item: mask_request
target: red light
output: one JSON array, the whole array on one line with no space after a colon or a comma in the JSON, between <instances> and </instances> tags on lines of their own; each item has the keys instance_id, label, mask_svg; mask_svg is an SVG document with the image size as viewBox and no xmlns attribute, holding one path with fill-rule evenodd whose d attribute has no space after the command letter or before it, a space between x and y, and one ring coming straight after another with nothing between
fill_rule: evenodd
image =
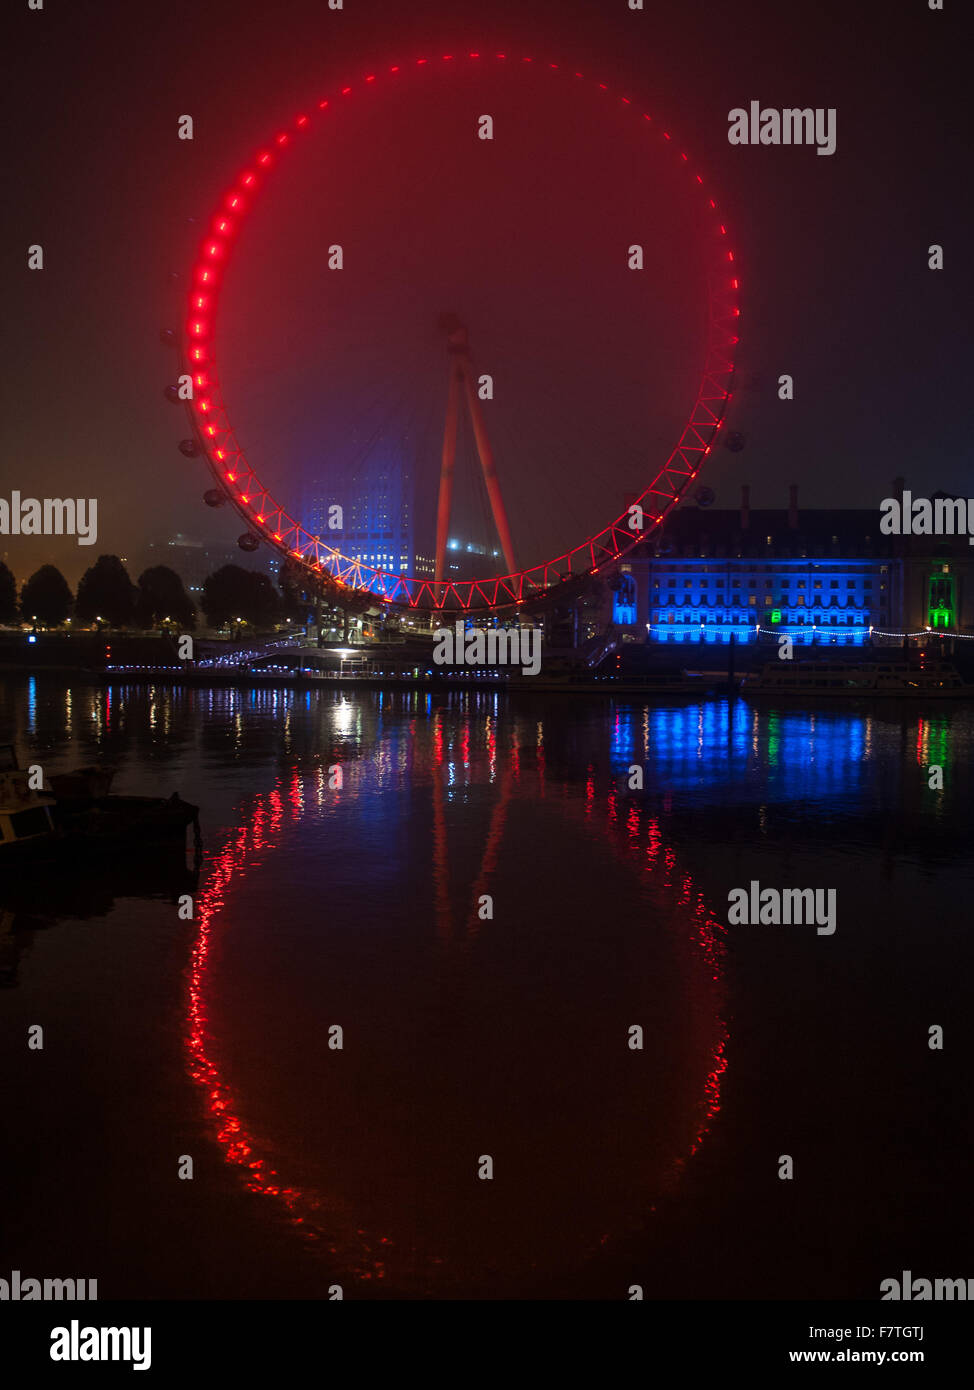
<instances>
[{"instance_id":1,"label":"red light","mask_svg":"<svg viewBox=\"0 0 974 1390\"><path fill-rule=\"evenodd\" d=\"M664 138L669 141L671 137L668 133L664 132Z\"/></svg>"},{"instance_id":2,"label":"red light","mask_svg":"<svg viewBox=\"0 0 974 1390\"><path fill-rule=\"evenodd\" d=\"M739 288L739 282L736 278L731 281L731 287L735 290Z\"/></svg>"},{"instance_id":3,"label":"red light","mask_svg":"<svg viewBox=\"0 0 974 1390\"><path fill-rule=\"evenodd\" d=\"M728 252L728 259L731 263L732 262L734 261L734 257L733 252Z\"/></svg>"},{"instance_id":4,"label":"red light","mask_svg":"<svg viewBox=\"0 0 974 1390\"><path fill-rule=\"evenodd\" d=\"M203 247L208 259L221 257L229 253L229 240L214 242ZM233 219L226 219L214 223L214 229L222 236L229 238L236 230ZM245 211L248 206L245 199L235 193L233 197L226 195L225 202L228 209ZM208 335L213 330L206 319L193 322L190 331L196 337ZM286 514L281 511L261 486L263 496L278 512L278 518L288 522L289 528L297 529L301 535L306 535ZM437 595L434 587L424 583L421 587L433 601L433 607L444 606L446 595ZM193 362L212 360L208 350L202 350L195 345L190 345L189 356ZM231 439L231 432L225 423L218 429L212 426L202 427L204 433L213 436L219 433ZM205 312L209 309L209 297L198 295L190 302L199 310ZM239 185L248 188L260 182L251 171L239 178ZM209 272L198 265L194 272L196 282L206 285L210 277ZM213 400L208 399L197 403L195 408L202 413L218 408ZM263 150L256 158L259 164L266 167L273 162L273 155ZM419 606L421 593L411 593L403 586L411 607ZM471 585L469 597L476 591L485 601L489 601L488 589L481 591L477 585ZM519 593L526 583L537 588L537 581L522 573ZM282 147L289 141L289 135L282 132L274 137L277 144ZM308 122L308 115L300 115L294 122L296 127L303 128ZM222 267L214 267L214 284L220 285ZM452 590L462 602L461 591L448 584L446 588L447 592ZM478 60L482 55L480 51L469 51L467 57ZM441 61L453 61L457 55L451 54L442 54ZM426 58L415 59L416 65L426 65L433 61ZM323 111L329 106L329 100L323 99L319 104L319 109ZM561 66L554 62L546 64L550 70L559 71ZM293 550L293 554L303 562L308 559L298 550ZM599 89L608 92L612 90L606 83L597 83ZM654 119L649 112L642 112L644 121L650 122ZM364 80L369 84L375 80L376 74L368 74ZM631 105L633 100L624 96L619 96L623 104ZM352 86L341 88L341 95L351 94ZM508 586L500 586L505 588L511 597L515 597L515 589ZM494 56L499 60L505 60L509 55L498 52ZM742 311L737 307L731 307L733 316L740 316ZM248 469L248 476L261 487L252 470ZM398 64L387 69L392 74L401 70ZM699 173L695 173L696 182L703 185L704 179ZM237 494L249 505L251 499L249 495ZM531 63L535 60L529 56L523 56L521 62ZM382 573L370 567L363 567L367 572L373 574ZM710 207L716 211L717 205L714 199L708 199ZM689 162L687 153L681 151L682 162ZM494 601L498 600L498 586L494 584ZM671 133L664 131L664 138L669 142L672 138ZM281 533L274 533L274 541L282 541ZM577 70L574 75L584 81L584 74ZM328 547L329 554L337 557L339 553ZM734 262L734 253L728 252L728 260ZM254 504L253 510L256 514L262 504ZM735 280L731 283L734 289L739 288L739 282ZM196 385L202 385L204 378L198 376ZM686 460L686 452L682 447L679 454ZM548 565L545 569L545 583L548 583ZM217 451L217 456L222 460L224 456L223 451ZM721 234L726 236L726 227L720 226ZM360 564L355 564L356 573L363 569ZM571 556L569 563L567 578L571 573ZM735 344L740 340L735 337L729 340ZM264 524L265 517L261 514L259 521ZM709 446L703 452L708 454L712 451ZM238 454L239 450L235 447L231 452ZM725 398L730 400L730 393L725 393ZM317 561L317 568L321 570L321 562ZM656 523L660 521L663 517L656 517ZM308 537L316 542L318 538ZM689 476L696 477L695 471Z\"/></svg>"},{"instance_id":5,"label":"red light","mask_svg":"<svg viewBox=\"0 0 974 1390\"><path fill-rule=\"evenodd\" d=\"M721 223L720 230L720 231L722 235L726 235L726 227L722 224Z\"/></svg>"}]
</instances>

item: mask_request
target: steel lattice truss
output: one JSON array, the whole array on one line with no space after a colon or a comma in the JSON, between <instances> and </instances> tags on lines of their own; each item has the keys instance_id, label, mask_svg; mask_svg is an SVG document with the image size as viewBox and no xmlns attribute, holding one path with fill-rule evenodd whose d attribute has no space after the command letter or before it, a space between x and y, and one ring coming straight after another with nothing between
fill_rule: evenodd
<instances>
[{"instance_id":1,"label":"steel lattice truss","mask_svg":"<svg viewBox=\"0 0 974 1390\"><path fill-rule=\"evenodd\" d=\"M694 479L713 448L731 397L735 353L739 338L739 277L715 200L706 193L703 176L692 168L687 153L679 151L679 158L701 197L714 230L712 266L708 267L709 321L706 361L697 397L680 437L666 461L633 503L643 514L627 510L599 532L552 560L505 576L459 581L414 578L379 570L347 556L305 528L269 493L238 443L223 399L213 350L219 289L240 223L276 163L314 122L308 115L300 115L290 131L281 131L239 176L214 216L193 273L183 360L193 379L193 400L187 404L196 440L221 490L243 518L255 542L262 541L307 568L312 584L316 575L350 590L358 598L370 593L378 603L449 612L506 609L557 595L568 580L583 578L616 561L657 528ZM565 78L586 80L568 67L500 54L471 53L415 60L416 70L440 62L496 62L529 64ZM657 123L629 99L598 83L599 89L627 106L655 132ZM337 95L319 102L317 119L324 119L332 103L347 99L355 88L343 87ZM388 70L387 79L403 78L411 69L395 65ZM678 153L670 133L661 130L661 137ZM379 79L370 73L358 87L363 88Z\"/></svg>"}]
</instances>

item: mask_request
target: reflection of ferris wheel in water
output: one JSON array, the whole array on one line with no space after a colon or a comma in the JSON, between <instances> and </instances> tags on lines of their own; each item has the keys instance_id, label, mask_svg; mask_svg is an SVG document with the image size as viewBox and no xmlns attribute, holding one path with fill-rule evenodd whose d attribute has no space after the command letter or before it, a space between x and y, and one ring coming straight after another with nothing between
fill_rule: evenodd
<instances>
[{"instance_id":1,"label":"reflection of ferris wheel in water","mask_svg":"<svg viewBox=\"0 0 974 1390\"><path fill-rule=\"evenodd\" d=\"M382 1154L399 1152L399 1123L406 1114L412 1146L424 1131L419 1095L437 1095L427 1061L399 1076L399 1104L370 1111L369 1086L355 1092L356 1127L367 1140L368 1189L379 1201L365 1213L351 1194L360 1169L341 1124L331 1126L337 1147L313 1147L310 1166L289 1134L268 1138L274 1119L266 1097L288 1087L254 1088L233 1059L232 1027L218 1033L219 972L232 958L235 893L251 893L263 873L276 878L274 863L338 795L319 772L285 771L272 789L246 799L239 824L211 859L208 879L198 893L197 935L187 976L185 1035L190 1075L200 1088L213 1134L227 1164L236 1169L250 1193L273 1200L308 1246L342 1269L362 1292L384 1281L399 1294L478 1296L482 1275L496 1298L503 1280L507 1297L583 1265L610 1242L641 1228L658 1196L674 1188L719 1114L729 1038L724 1015L724 946L721 926L652 809L619 795L614 783L587 782L584 795L545 766L542 742L480 726L482 741L471 735L471 715L452 732L440 712L409 734L410 765L429 794L431 929L438 943L437 970L472 1008L460 1010L478 1036L476 1052L490 1072L505 1075L510 1062L485 1043L486 1017L474 1003L495 979L484 943L494 929L477 914L481 893L505 893L518 862L511 850L524 815L578 839L579 863L609 865L623 892L643 889L642 907L655 929L639 937L653 964L641 976L656 992L668 977L679 985L651 996L659 1046L629 1057L655 1056L661 1069L688 1082L667 1102L641 1062L613 1123L629 1118L623 1130L605 1121L603 1072L583 1067L569 1088L558 1123L545 1105L504 1108L513 1153L540 1155L543 1169L564 1176L566 1148L558 1134L566 1112L592 1115L587 1099L595 1086L605 1129L587 1154L576 1146L569 1166L582 1173L581 1202L560 1203L561 1180L534 1191L525 1169L521 1198L508 1193L501 1213L469 1201L467 1186L448 1188L410 1234L413 1210L397 1209L382 1179ZM413 820L418 809L403 802L394 740L384 737L348 763L349 782L371 797L391 794L401 813ZM450 847L450 790L467 805L472 792L488 791L489 825L470 862L468 833ZM464 1096L450 1094L447 1147L463 1148L457 1137L464 1108L478 1101L477 1075L464 1065ZM579 903L564 890L561 865L548 885L553 912ZM316 1106L346 1105L351 1095L336 1072L331 1091L316 1092ZM623 962L632 979L641 978L635 956L616 949L598 953L608 967ZM395 994L413 1019L409 981L425 975L396 975ZM507 1040L523 1025L516 1008L500 1025ZM423 1010L418 1032L443 1025L440 1012ZM610 1135L627 1137L607 1168L605 1144ZM259 1047L261 1077L274 1063L264 1046ZM309 1109L302 1099L301 1136L309 1134ZM536 1038L535 996L529 992L532 1036ZM369 1065L385 1066L380 1046ZM244 1030L252 1041L254 1022L248 1015ZM452 1036L459 1046L467 1024ZM531 971L526 945L522 965Z\"/></svg>"},{"instance_id":2,"label":"reflection of ferris wheel in water","mask_svg":"<svg viewBox=\"0 0 974 1390\"><path fill-rule=\"evenodd\" d=\"M194 386L187 404L194 437L180 443L183 454L205 458L217 485L204 498L212 506L229 501L248 527L238 542L245 552L266 544L306 571L310 588L318 585L334 596L419 609L457 612L504 610L569 595L651 533L686 492L714 445L729 403L738 335L738 277L725 226L703 179L665 130L627 96L610 92L605 83L596 84L609 100L621 101L652 138L658 134L684 167L708 217L707 283L709 311L705 362L693 406L675 446L621 515L565 552L529 568L518 568L502 493L502 470L497 469L476 390L464 325L451 314L441 316L450 354L450 377L441 458L433 577L413 577L382 569L350 556L307 528L275 499L238 443L221 391L214 346L219 289L243 218L276 165L329 110L358 90L346 85L336 97L320 101L316 112L298 115L292 129L281 131L238 177L214 215L193 272L182 359ZM483 480L506 573L501 576L467 579L449 578L445 558L454 472L458 416L464 400L469 410ZM475 52L391 67L381 80L400 82L441 62L498 63L527 72L545 71L561 82L586 78L571 68L502 53L491 55ZM364 89L381 78L371 73L358 86Z\"/></svg>"}]
</instances>

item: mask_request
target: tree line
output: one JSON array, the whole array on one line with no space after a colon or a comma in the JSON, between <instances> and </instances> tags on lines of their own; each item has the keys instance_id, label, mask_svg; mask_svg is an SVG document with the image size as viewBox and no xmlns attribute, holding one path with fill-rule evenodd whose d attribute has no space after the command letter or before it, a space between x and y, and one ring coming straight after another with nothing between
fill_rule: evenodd
<instances>
[{"instance_id":1,"label":"tree line","mask_svg":"<svg viewBox=\"0 0 974 1390\"><path fill-rule=\"evenodd\" d=\"M192 632L200 616L178 573L165 565L149 566L134 583L120 557L102 554L83 575L74 594L59 568L44 564L24 582L18 595L15 577L7 566L0 562L0 623L24 622L47 628L61 627L70 619L81 625L99 624L114 628L154 629L169 623ZM288 619L304 622L314 607L314 598L308 594L295 567L282 566L280 588L265 574L228 563L205 578L198 606L209 627L219 628L241 620L258 628L270 628Z\"/></svg>"}]
</instances>

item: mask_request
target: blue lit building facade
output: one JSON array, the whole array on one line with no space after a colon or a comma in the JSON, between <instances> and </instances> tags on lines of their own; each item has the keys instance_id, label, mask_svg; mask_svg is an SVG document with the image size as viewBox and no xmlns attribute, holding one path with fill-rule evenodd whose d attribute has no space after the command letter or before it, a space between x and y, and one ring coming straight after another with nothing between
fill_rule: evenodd
<instances>
[{"instance_id":1,"label":"blue lit building facade","mask_svg":"<svg viewBox=\"0 0 974 1390\"><path fill-rule=\"evenodd\" d=\"M859 646L870 638L870 629L889 630L899 616L895 610L898 564L890 538L879 534L879 511L819 511L798 513L796 489L788 510L751 510L745 488L740 511L711 511L695 507L680 508L667 520L661 533L619 565L622 584L613 594L612 621L637 640L676 644L687 642L729 643L733 634L738 643L756 640L758 630L790 635L797 645Z\"/></svg>"},{"instance_id":2,"label":"blue lit building facade","mask_svg":"<svg viewBox=\"0 0 974 1390\"><path fill-rule=\"evenodd\" d=\"M842 645L860 645L873 626L889 628L889 566L856 559L820 560L748 557L721 562L675 561L654 565L650 606L651 641L699 640L729 642L732 631L739 641L750 639L756 628L770 629L793 636L797 642L827 641Z\"/></svg>"},{"instance_id":3,"label":"blue lit building facade","mask_svg":"<svg viewBox=\"0 0 974 1390\"><path fill-rule=\"evenodd\" d=\"M621 562L612 590L611 620L626 639L658 643L705 642L755 641L760 633L790 635L797 645L855 646L893 634L939 629L974 634L974 555L966 536L890 536L880 533L878 509L798 511L797 488L792 487L788 510L753 510L749 504L749 489L744 487L739 511L715 511L690 505L677 509L655 536ZM902 478L893 485L902 493Z\"/></svg>"}]
</instances>

